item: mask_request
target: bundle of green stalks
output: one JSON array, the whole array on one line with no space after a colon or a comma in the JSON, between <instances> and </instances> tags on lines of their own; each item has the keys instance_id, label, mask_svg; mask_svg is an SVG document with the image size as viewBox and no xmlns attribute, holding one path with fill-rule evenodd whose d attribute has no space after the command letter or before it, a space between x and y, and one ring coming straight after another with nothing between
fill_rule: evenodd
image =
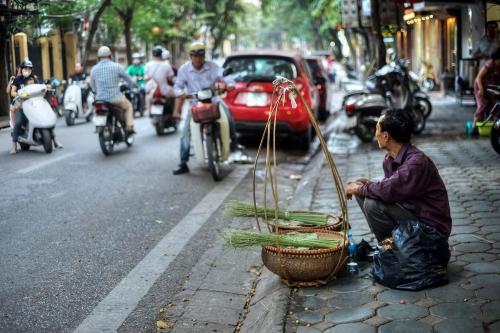
<instances>
[{"instance_id":1,"label":"bundle of green stalks","mask_svg":"<svg viewBox=\"0 0 500 333\"><path fill-rule=\"evenodd\" d=\"M286 234L269 234L254 232L229 229L224 232L224 239L227 246L234 248L249 247L253 246L266 245L299 248L310 248L314 249L323 248L334 248L339 246L343 242L339 239L327 237L321 237L315 233L298 233L294 232Z\"/></svg>"},{"instance_id":2,"label":"bundle of green stalks","mask_svg":"<svg viewBox=\"0 0 500 333\"><path fill-rule=\"evenodd\" d=\"M278 219L292 222L289 224L312 226L323 226L336 223L333 216L325 213L300 211L278 211ZM228 216L235 217L253 217L256 215L260 217L266 217L270 220L274 219L276 211L272 208L266 208L258 206L256 211L254 205L239 201L229 201L225 207L225 212Z\"/></svg>"}]
</instances>

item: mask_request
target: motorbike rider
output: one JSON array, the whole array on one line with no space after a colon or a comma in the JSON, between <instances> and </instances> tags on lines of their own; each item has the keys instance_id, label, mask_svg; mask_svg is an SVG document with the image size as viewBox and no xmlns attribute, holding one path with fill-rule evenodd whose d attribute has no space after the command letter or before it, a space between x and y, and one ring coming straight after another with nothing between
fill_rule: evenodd
<instances>
[{"instance_id":1,"label":"motorbike rider","mask_svg":"<svg viewBox=\"0 0 500 333\"><path fill-rule=\"evenodd\" d=\"M10 92L12 98L14 99L11 104L11 109L13 112L15 108L15 122L14 126L12 130L12 145L10 150L10 154L15 154L17 151L17 142L21 131L21 127L27 123L28 121L24 113L20 104L16 107L17 100L15 100L18 91L24 87L29 84L38 83L38 78L33 72L33 65L31 61L26 59L20 64L21 71L21 75L18 75L13 81L11 85ZM63 147L57 140L53 131L53 138L52 136L53 143L56 148L61 148Z\"/></svg>"},{"instance_id":2,"label":"motorbike rider","mask_svg":"<svg viewBox=\"0 0 500 333\"><path fill-rule=\"evenodd\" d=\"M89 81L89 76L85 72L83 67L80 63L76 63L75 66L75 71L68 80L70 84L74 82L78 82L82 81L88 83ZM90 92L90 88L87 83L86 88L82 88L82 92L81 96L82 100L82 105L83 109L87 109L87 99Z\"/></svg>"},{"instance_id":3,"label":"motorbike rider","mask_svg":"<svg viewBox=\"0 0 500 333\"><path fill-rule=\"evenodd\" d=\"M141 108L144 104L145 98L145 82L144 78L145 72L145 66L142 61L142 57L141 54L136 52L137 53L133 53L132 58L133 59L132 64L128 66L127 70L127 74L133 79L134 79L140 91L140 102Z\"/></svg>"},{"instance_id":4,"label":"motorbike rider","mask_svg":"<svg viewBox=\"0 0 500 333\"><path fill-rule=\"evenodd\" d=\"M98 50L97 56L98 58L98 62L93 68L91 72L91 79L90 84L92 88L96 93L96 100L104 101L113 104L125 112L126 131L128 135L135 133L133 126L133 109L132 105L120 91L119 86L120 79L124 79L132 88L136 85L127 73L126 73L121 65L111 60L112 54L108 46L101 46Z\"/></svg>"},{"instance_id":5,"label":"motorbike rider","mask_svg":"<svg viewBox=\"0 0 500 333\"><path fill-rule=\"evenodd\" d=\"M153 60L147 63L145 68L146 92L146 105L149 110L154 93L160 94L166 97L174 97L174 92L172 86L168 83L173 81L174 73L170 64L162 60L162 54L164 50L161 46L156 46L152 51Z\"/></svg>"},{"instance_id":6,"label":"motorbike rider","mask_svg":"<svg viewBox=\"0 0 500 333\"><path fill-rule=\"evenodd\" d=\"M212 61L206 61L205 56L206 46L200 42L193 42L189 48L189 53L191 60L180 67L178 73L174 87L176 96L174 112L173 117L179 119L180 117L182 106L187 96L185 91L186 89L188 94L194 93L202 89L216 85L220 85L217 88L224 90L226 85L223 81L222 68ZM174 176L190 172L187 163L189 159L190 143L190 121L191 115L189 112L185 121L180 144L180 163L177 169L173 171ZM229 124L231 141L231 151L235 151L241 147L237 144L235 125L230 110L220 97L216 96L214 99L216 103L221 105L227 116Z\"/></svg>"}]
</instances>

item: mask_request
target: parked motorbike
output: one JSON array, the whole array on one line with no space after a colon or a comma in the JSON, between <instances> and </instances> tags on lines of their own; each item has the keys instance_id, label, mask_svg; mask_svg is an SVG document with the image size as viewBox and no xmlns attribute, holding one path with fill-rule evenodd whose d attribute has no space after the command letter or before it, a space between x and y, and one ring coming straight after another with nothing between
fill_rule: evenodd
<instances>
[{"instance_id":1,"label":"parked motorbike","mask_svg":"<svg viewBox=\"0 0 500 333\"><path fill-rule=\"evenodd\" d=\"M494 150L500 155L500 85L488 85L487 92L493 94L496 98L497 101L490 111L490 112L485 122L493 121L493 123L490 134L490 138L491 144Z\"/></svg>"},{"instance_id":2,"label":"parked motorbike","mask_svg":"<svg viewBox=\"0 0 500 333\"><path fill-rule=\"evenodd\" d=\"M88 123L91 120L94 110L93 104L94 100L94 96L92 92L93 91L89 91L86 101L87 106L84 110L82 103L82 91L85 89L89 89L88 84L84 81L73 81L66 89L64 99L64 111L65 119L67 126L71 126L75 124L75 120L81 118L85 119Z\"/></svg>"},{"instance_id":3,"label":"parked motorbike","mask_svg":"<svg viewBox=\"0 0 500 333\"><path fill-rule=\"evenodd\" d=\"M134 139L134 134L129 135L127 134L123 111L116 106L110 103L102 101L95 101L94 104L95 112L95 116L93 117L93 121L96 127L96 132L97 132L101 149L104 155L109 156L114 150L114 146L122 142L124 142L128 147L132 146Z\"/></svg>"},{"instance_id":4,"label":"parked motorbike","mask_svg":"<svg viewBox=\"0 0 500 333\"><path fill-rule=\"evenodd\" d=\"M364 142L371 142L375 134L375 129L378 119L384 110L388 108L398 109L404 112L410 112L415 122L415 128L414 133L419 134L425 127L425 119L422 106L425 102L417 101L415 90L412 90L408 72L403 69L402 64L397 65L393 63L384 66L373 75L369 77L366 82L366 90L352 92L345 95L343 102L343 106L348 117L355 119L352 128L357 136Z\"/></svg>"},{"instance_id":5,"label":"parked motorbike","mask_svg":"<svg viewBox=\"0 0 500 333\"><path fill-rule=\"evenodd\" d=\"M22 130L18 139L22 150L29 150L31 146L35 146L42 145L47 154L51 153L53 149L52 141L54 128L57 120L57 116L53 111L50 105L44 97L47 91L47 88L45 84L31 84L19 90L17 98L23 99L22 108L28 122Z\"/></svg>"},{"instance_id":6,"label":"parked motorbike","mask_svg":"<svg viewBox=\"0 0 500 333\"><path fill-rule=\"evenodd\" d=\"M212 99L216 92L211 88L207 88L190 95L191 99L191 117L190 124L191 138L195 159L201 164L208 167L214 180L218 182L221 178L220 169L220 164L228 159L230 151L230 140L229 125L227 117L221 105L213 102Z\"/></svg>"},{"instance_id":7,"label":"parked motorbike","mask_svg":"<svg viewBox=\"0 0 500 333\"><path fill-rule=\"evenodd\" d=\"M58 117L62 117L63 113L60 107L60 95L58 91L56 90L59 88L60 84L59 80L58 80L54 78L50 78L44 82L47 87L47 92L45 95L45 99L48 101L54 112Z\"/></svg>"},{"instance_id":8,"label":"parked motorbike","mask_svg":"<svg viewBox=\"0 0 500 333\"><path fill-rule=\"evenodd\" d=\"M132 88L130 88L128 84L124 82L120 82L120 90L125 97L131 102L133 109L134 114L138 111L141 117L144 115L144 104L140 89L140 87L136 86Z\"/></svg>"},{"instance_id":9,"label":"parked motorbike","mask_svg":"<svg viewBox=\"0 0 500 333\"><path fill-rule=\"evenodd\" d=\"M434 71L431 63L423 61L418 82L419 82L421 88L425 91L432 91L435 87L436 84Z\"/></svg>"},{"instance_id":10,"label":"parked motorbike","mask_svg":"<svg viewBox=\"0 0 500 333\"><path fill-rule=\"evenodd\" d=\"M175 97L166 97L156 92L153 96L151 103L151 120L154 127L155 125L156 132L158 136L164 135L166 130L169 129L173 133L177 131L177 122L172 118L173 110L175 102Z\"/></svg>"}]
</instances>

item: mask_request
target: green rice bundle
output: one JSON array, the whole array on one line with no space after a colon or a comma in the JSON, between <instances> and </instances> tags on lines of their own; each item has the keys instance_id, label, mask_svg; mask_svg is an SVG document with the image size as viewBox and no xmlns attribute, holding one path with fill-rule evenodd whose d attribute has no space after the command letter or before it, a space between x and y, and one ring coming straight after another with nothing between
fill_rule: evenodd
<instances>
[{"instance_id":1,"label":"green rice bundle","mask_svg":"<svg viewBox=\"0 0 500 333\"><path fill-rule=\"evenodd\" d=\"M322 226L335 224L337 221L333 216L325 213L300 211L278 211L278 218L288 222L286 224L299 226L303 225L314 226ZM254 205L239 201L229 201L225 207L225 212L228 216L235 217L254 217L257 213L257 216L262 217L266 216L270 219L274 219L276 211L272 208L266 208L258 206L256 211Z\"/></svg>"},{"instance_id":2,"label":"green rice bundle","mask_svg":"<svg viewBox=\"0 0 500 333\"><path fill-rule=\"evenodd\" d=\"M339 246L342 242L341 240L329 237L321 237L316 233L299 233L293 232L285 234L270 234L230 229L224 232L224 239L227 246L234 248L248 247L255 246L266 245L299 248L334 248Z\"/></svg>"}]
</instances>

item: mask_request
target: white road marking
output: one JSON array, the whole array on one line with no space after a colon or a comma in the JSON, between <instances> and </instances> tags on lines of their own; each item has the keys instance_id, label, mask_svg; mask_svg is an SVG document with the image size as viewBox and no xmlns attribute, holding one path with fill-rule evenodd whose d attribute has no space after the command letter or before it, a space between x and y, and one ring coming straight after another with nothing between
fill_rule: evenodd
<instances>
[{"instance_id":1,"label":"white road marking","mask_svg":"<svg viewBox=\"0 0 500 333\"><path fill-rule=\"evenodd\" d=\"M29 167L22 169L19 170L15 173L22 174L26 174L33 171L41 168L51 164L62 160L73 156L76 154L74 153L67 153L60 156L43 161Z\"/></svg>"},{"instance_id":2,"label":"white road marking","mask_svg":"<svg viewBox=\"0 0 500 333\"><path fill-rule=\"evenodd\" d=\"M219 183L154 247L129 273L94 309L90 315L75 329L74 333L80 333L115 332L122 324L155 282L182 250L190 240L207 221L247 174L250 168L240 166L235 169L226 179Z\"/></svg>"}]
</instances>

